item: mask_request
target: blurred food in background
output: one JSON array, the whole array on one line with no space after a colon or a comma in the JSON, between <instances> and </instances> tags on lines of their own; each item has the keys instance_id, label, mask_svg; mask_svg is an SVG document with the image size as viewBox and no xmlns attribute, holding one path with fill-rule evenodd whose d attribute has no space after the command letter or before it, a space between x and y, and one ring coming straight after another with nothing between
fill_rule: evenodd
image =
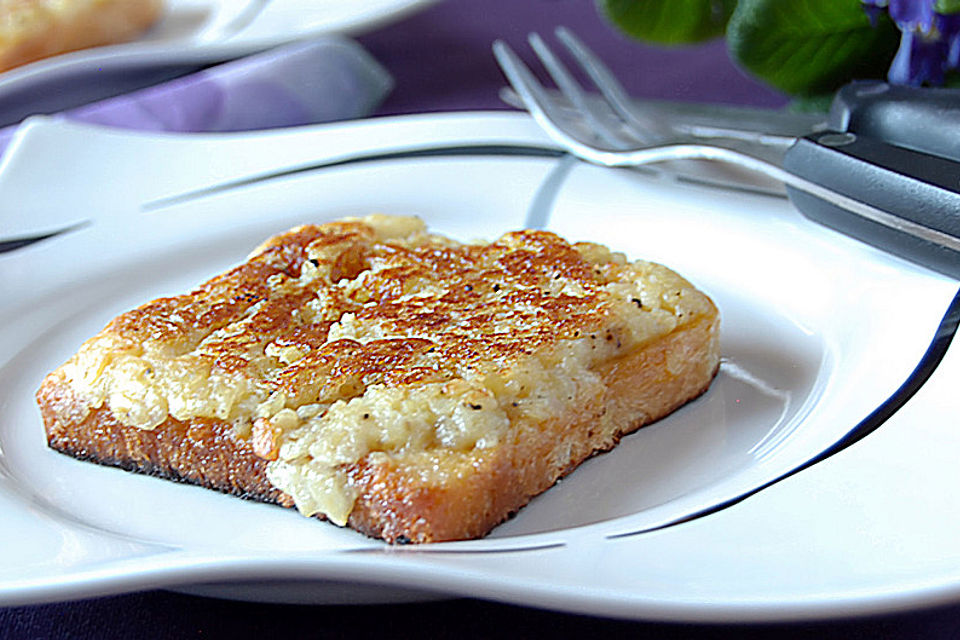
<instances>
[{"instance_id":1,"label":"blurred food in background","mask_svg":"<svg viewBox=\"0 0 960 640\"><path fill-rule=\"evenodd\" d=\"M160 19L163 9L163 0L0 0L0 71L6 71L15 67L56 55L76 50L125 42L137 38Z\"/></svg>"}]
</instances>

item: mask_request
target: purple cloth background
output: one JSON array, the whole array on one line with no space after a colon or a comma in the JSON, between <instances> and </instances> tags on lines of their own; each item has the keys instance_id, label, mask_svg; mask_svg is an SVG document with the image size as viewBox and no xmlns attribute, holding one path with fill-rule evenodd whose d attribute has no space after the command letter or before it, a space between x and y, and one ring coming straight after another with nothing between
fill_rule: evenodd
<instances>
[{"instance_id":1,"label":"purple cloth background","mask_svg":"<svg viewBox=\"0 0 960 640\"><path fill-rule=\"evenodd\" d=\"M186 132L221 132L294 126L363 117L380 105L394 85L389 73L356 42L342 37L328 36L305 42L294 43L222 64L147 88L54 113L70 120L139 130ZM4 150L18 129L18 123L0 129L0 153Z\"/></svg>"},{"instance_id":2,"label":"purple cloth background","mask_svg":"<svg viewBox=\"0 0 960 640\"><path fill-rule=\"evenodd\" d=\"M436 111L508 108L499 101L496 93L505 82L490 52L493 39L504 39L526 60L535 60L525 41L527 34L534 30L551 39L556 26L569 26L616 71L618 77L634 96L654 98L724 102L761 106L778 107L787 103L784 97L747 77L732 65L721 40L687 48L660 48L647 46L627 38L600 19L591 0L448 0L401 23L358 39L393 75L397 86L379 111L382 115Z\"/></svg>"},{"instance_id":3,"label":"purple cloth background","mask_svg":"<svg viewBox=\"0 0 960 640\"><path fill-rule=\"evenodd\" d=\"M156 591L69 603L0 609L0 638L74 638L86 640L105 638L208 638L283 637L444 639L501 638L654 638L823 639L960 638L960 606L835 622L765 625L701 625L641 623L599 619L470 600L384 606L332 607L288 606L229 602ZM489 51L494 38L504 38L530 58L524 39L530 30L548 34L559 24L571 27L612 65L635 95L662 98L717 101L764 106L783 106L785 99L741 74L729 61L721 42L686 49L664 50L643 46L621 37L599 19L590 0L447 0L405 20L359 37L360 43L391 73L397 85L375 115L504 108L496 94L504 82Z\"/></svg>"}]
</instances>

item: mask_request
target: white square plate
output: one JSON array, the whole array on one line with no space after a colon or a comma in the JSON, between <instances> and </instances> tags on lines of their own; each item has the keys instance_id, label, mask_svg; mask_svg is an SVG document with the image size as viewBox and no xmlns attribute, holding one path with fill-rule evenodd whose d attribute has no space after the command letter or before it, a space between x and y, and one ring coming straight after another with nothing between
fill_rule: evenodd
<instances>
[{"instance_id":1,"label":"white square plate","mask_svg":"<svg viewBox=\"0 0 960 640\"><path fill-rule=\"evenodd\" d=\"M526 117L512 114L461 114L410 117L252 134L192 136L141 134L38 119L23 129L0 171L0 236L5 220L28 219L40 229L77 228L0 257L0 533L0 605L163 587L240 598L292 602L369 602L437 595L466 595L595 614L682 620L766 620L883 610L957 597L960 575L953 537L959 512L954 464L960 441L951 431L960 412L959 394L942 392L960 383L960 356L948 349L960 312L956 282L808 222L781 198L676 182L668 176L592 167L561 158ZM33 395L42 378L115 315L152 298L185 290L242 260L263 238L293 225L376 212L418 214L434 229L462 239L495 236L535 220L571 239L595 241L673 267L715 298L723 316L721 372L709 392L673 415L624 439L616 450L592 459L483 540L395 548L285 510L66 458L47 449Z\"/></svg>"}]
</instances>

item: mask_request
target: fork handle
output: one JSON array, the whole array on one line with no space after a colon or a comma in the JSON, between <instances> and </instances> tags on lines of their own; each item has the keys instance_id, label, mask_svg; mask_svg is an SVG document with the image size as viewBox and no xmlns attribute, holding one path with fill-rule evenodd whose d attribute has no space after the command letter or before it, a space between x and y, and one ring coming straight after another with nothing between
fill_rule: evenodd
<instances>
[{"instance_id":1,"label":"fork handle","mask_svg":"<svg viewBox=\"0 0 960 640\"><path fill-rule=\"evenodd\" d=\"M845 131L869 137L912 150L960 161L960 90L940 88L921 88L890 84L879 81L858 81L846 85L838 91L831 105L827 128L834 131Z\"/></svg>"},{"instance_id":2,"label":"fork handle","mask_svg":"<svg viewBox=\"0 0 960 640\"><path fill-rule=\"evenodd\" d=\"M825 132L801 138L786 154L783 167L794 176L879 210L890 218L887 222L879 222L787 184L788 194L799 210L809 218L880 248L955 278L960 278L960 163L934 155L900 147L863 135L846 132Z\"/></svg>"}]
</instances>

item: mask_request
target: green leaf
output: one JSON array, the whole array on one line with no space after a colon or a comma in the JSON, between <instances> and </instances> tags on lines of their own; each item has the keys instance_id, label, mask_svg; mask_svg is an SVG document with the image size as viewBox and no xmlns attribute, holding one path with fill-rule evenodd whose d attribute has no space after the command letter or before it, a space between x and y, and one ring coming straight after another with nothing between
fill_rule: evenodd
<instances>
[{"instance_id":1,"label":"green leaf","mask_svg":"<svg viewBox=\"0 0 960 640\"><path fill-rule=\"evenodd\" d=\"M960 88L960 73L954 70L947 70L945 73L943 85L942 86L946 88Z\"/></svg>"},{"instance_id":2,"label":"green leaf","mask_svg":"<svg viewBox=\"0 0 960 640\"><path fill-rule=\"evenodd\" d=\"M699 42L723 35L727 22L737 4L737 0L596 0L599 11L615 26L632 37L657 44L676 45Z\"/></svg>"},{"instance_id":3,"label":"green leaf","mask_svg":"<svg viewBox=\"0 0 960 640\"><path fill-rule=\"evenodd\" d=\"M884 13L872 25L859 0L740 0L727 28L727 42L731 57L745 70L784 92L794 95L814 95L832 92L850 80L884 78L899 44L900 32Z\"/></svg>"},{"instance_id":4,"label":"green leaf","mask_svg":"<svg viewBox=\"0 0 960 640\"><path fill-rule=\"evenodd\" d=\"M789 111L795 113L822 113L824 114L828 112L833 101L834 93L821 94L806 96L801 96L792 100L788 106Z\"/></svg>"},{"instance_id":5,"label":"green leaf","mask_svg":"<svg viewBox=\"0 0 960 640\"><path fill-rule=\"evenodd\" d=\"M945 15L960 12L960 0L937 0L934 6L934 10L939 13Z\"/></svg>"}]
</instances>

